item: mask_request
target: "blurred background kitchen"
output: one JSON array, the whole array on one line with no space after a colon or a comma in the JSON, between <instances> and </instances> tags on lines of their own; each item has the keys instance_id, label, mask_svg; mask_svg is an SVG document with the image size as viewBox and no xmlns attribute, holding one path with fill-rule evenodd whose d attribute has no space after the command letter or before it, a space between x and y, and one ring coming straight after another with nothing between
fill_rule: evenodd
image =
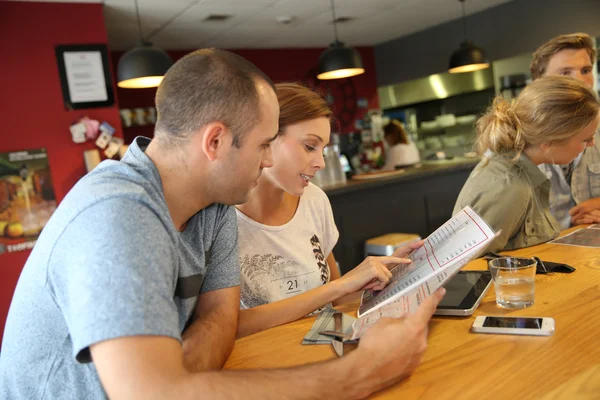
<instances>
[{"instance_id":1,"label":"blurred background kitchen","mask_svg":"<svg viewBox=\"0 0 600 400\"><path fill-rule=\"evenodd\" d=\"M47 160L52 201L59 203L72 186L99 161L121 155L114 146L126 145L138 135L152 136L155 121L154 102L155 88L124 88L117 85L125 72L134 73L139 65L119 66L119 60L143 41L153 43L153 50L166 52L171 62L202 46L231 49L257 65L275 81L301 81L321 92L335 112L332 140L325 154L328 166L315 181L328 193L341 236L334 252L344 273L363 259L365 240L385 233L404 232L426 236L449 218L458 192L478 159L472 151L475 121L496 94L514 97L529 81L529 64L533 50L549 39L563 33L584 32L600 38L600 0L335 0L256 0L105 0L100 2L81 0L56 2L0 1L0 22L3 86L0 111L3 124L0 155L38 148ZM102 101L77 104L60 67L64 57L57 46L100 47L107 90ZM19 221L6 220L1 225L12 229L0 231L0 338L14 286L31 248L36 237L18 228ZM382 171L390 146L385 139L385 126L396 119L418 151L418 162L398 163L398 169ZM319 60L336 39L344 43L343 49L365 71L356 76L325 80L316 77L323 72ZM35 193L34 180L28 178L27 184L0 186L17 188L0 194L0 215L18 215L9 209ZM90 121L107 122L105 134L115 139L109 154L88 137ZM450 73L449 69L463 67L469 57L475 57L487 67L471 72ZM88 125L78 136L69 128L83 121ZM468 39L472 47L460 47ZM21 166L9 164L7 171ZM21 182L13 175L5 179ZM594 68L598 90L597 63Z\"/></svg>"}]
</instances>

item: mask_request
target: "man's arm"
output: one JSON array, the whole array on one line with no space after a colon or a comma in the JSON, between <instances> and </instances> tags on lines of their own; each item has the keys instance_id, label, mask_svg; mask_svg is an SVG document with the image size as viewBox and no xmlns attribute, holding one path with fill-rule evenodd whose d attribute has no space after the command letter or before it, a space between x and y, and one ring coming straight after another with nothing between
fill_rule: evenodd
<instances>
[{"instance_id":1,"label":"man's arm","mask_svg":"<svg viewBox=\"0 0 600 400\"><path fill-rule=\"evenodd\" d=\"M191 372L195 372L221 368L233 349L238 323L240 303L240 273L237 246L237 227L236 216L234 207L218 205L212 208L214 221L206 222L207 226L214 226L212 231L208 230L205 234L213 237L212 243L207 246L206 259L206 272L191 325L186 328L182 335L185 367Z\"/></svg>"},{"instance_id":2,"label":"man's arm","mask_svg":"<svg viewBox=\"0 0 600 400\"><path fill-rule=\"evenodd\" d=\"M574 225L591 224L600 223L600 209L596 209L598 210L591 210L589 213L580 215L576 219L572 219L572 224Z\"/></svg>"},{"instance_id":3,"label":"man's arm","mask_svg":"<svg viewBox=\"0 0 600 400\"><path fill-rule=\"evenodd\" d=\"M585 224L590 223L596 223L600 222L600 197L592 198L582 202L574 207L569 211L573 225Z\"/></svg>"},{"instance_id":4,"label":"man's arm","mask_svg":"<svg viewBox=\"0 0 600 400\"><path fill-rule=\"evenodd\" d=\"M192 373L185 368L182 362L183 353L180 344L174 339L165 337L139 336L115 339L100 343L91 347L93 359L108 397L113 400L129 399L182 399L218 398L237 399L279 399L284 398L295 399L314 398L322 395L328 398L362 398L350 395L352 388L351 379L341 380L340 375L348 377L351 372L349 368L350 363L358 368L358 363L341 362L342 359L309 367L262 371L208 371L200 373ZM341 389L344 395L334 392Z\"/></svg>"},{"instance_id":5,"label":"man's arm","mask_svg":"<svg viewBox=\"0 0 600 400\"><path fill-rule=\"evenodd\" d=\"M240 290L238 286L210 291L200 294L193 322L183 333L183 347L184 365L189 371L194 372L216 369L221 369L233 348L237 329L240 298Z\"/></svg>"},{"instance_id":6,"label":"man's arm","mask_svg":"<svg viewBox=\"0 0 600 400\"><path fill-rule=\"evenodd\" d=\"M210 371L199 373L191 373L184 367L182 346L173 338L154 336L141 336L123 337L100 342L91 346L91 354L102 383L109 398L114 400L127 399L195 399L199 398L260 399L300 398L359 399L364 398L399 381L411 374L419 363L426 348L428 323L444 293L442 288L426 300L415 314L401 319L382 319L362 337L358 348L347 356L327 362L287 369L256 371Z\"/></svg>"}]
</instances>

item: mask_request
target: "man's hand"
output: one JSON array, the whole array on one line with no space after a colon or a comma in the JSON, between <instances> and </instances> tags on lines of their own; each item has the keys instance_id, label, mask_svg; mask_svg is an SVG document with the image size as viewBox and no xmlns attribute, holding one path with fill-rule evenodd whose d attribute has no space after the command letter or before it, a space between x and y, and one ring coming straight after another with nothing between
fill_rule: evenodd
<instances>
[{"instance_id":1,"label":"man's hand","mask_svg":"<svg viewBox=\"0 0 600 400\"><path fill-rule=\"evenodd\" d=\"M596 223L600 223L600 210L593 210L589 212L589 213L578 216L577 219L573 218L572 219L573 226L574 225L591 224Z\"/></svg>"},{"instance_id":2,"label":"man's hand","mask_svg":"<svg viewBox=\"0 0 600 400\"><path fill-rule=\"evenodd\" d=\"M577 205L570 210L569 211L569 215L571 215L571 220L574 225L589 223L593 223L600 222L598 219L598 212L600 212L600 197L589 199ZM590 222L582 222L584 221L592 221Z\"/></svg>"},{"instance_id":3,"label":"man's hand","mask_svg":"<svg viewBox=\"0 0 600 400\"><path fill-rule=\"evenodd\" d=\"M428 324L439 302L445 294L445 289L441 288L435 292L421 304L416 313L399 319L389 318L382 318L362 336L357 350L347 357L355 355L360 358L367 376L356 380L356 382L369 382L377 381L381 383L381 389L391 385L410 375L420 363L427 346Z\"/></svg>"}]
</instances>

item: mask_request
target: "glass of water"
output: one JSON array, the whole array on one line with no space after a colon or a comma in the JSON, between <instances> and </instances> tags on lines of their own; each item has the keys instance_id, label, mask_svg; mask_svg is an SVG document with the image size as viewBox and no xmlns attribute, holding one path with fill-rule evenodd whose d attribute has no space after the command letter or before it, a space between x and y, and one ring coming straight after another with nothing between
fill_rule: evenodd
<instances>
[{"instance_id":1,"label":"glass of water","mask_svg":"<svg viewBox=\"0 0 600 400\"><path fill-rule=\"evenodd\" d=\"M489 261L488 266L493 278L497 305L504 308L525 308L533 305L534 301L535 278L537 261L533 258L501 257Z\"/></svg>"}]
</instances>

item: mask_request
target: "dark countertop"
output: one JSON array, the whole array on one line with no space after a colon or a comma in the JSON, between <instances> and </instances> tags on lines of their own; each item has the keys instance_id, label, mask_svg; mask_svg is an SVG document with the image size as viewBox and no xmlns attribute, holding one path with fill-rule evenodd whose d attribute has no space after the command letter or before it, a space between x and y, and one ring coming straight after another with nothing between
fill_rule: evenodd
<instances>
[{"instance_id":1,"label":"dark countertop","mask_svg":"<svg viewBox=\"0 0 600 400\"><path fill-rule=\"evenodd\" d=\"M408 181L415 180L432 175L437 175L449 172L472 169L479 161L479 158L457 158L450 160L424 161L414 166L403 168L404 172L398 175L366 180L354 180L350 179L344 184L340 184L324 187L323 190L330 196L342 195L348 193L360 190L370 189L382 186Z\"/></svg>"}]
</instances>

